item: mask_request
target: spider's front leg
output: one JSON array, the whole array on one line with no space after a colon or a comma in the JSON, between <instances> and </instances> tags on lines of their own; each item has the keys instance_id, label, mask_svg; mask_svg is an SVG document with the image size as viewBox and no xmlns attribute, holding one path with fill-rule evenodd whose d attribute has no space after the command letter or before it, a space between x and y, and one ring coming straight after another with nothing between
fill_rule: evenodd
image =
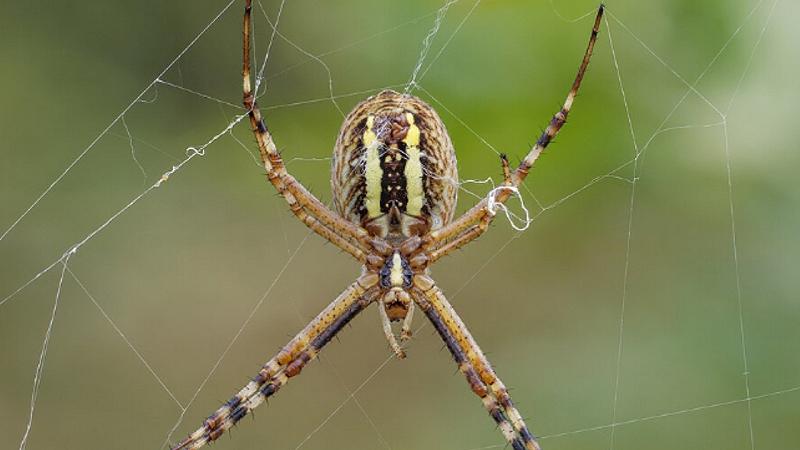
<instances>
[{"instance_id":1,"label":"spider's front leg","mask_svg":"<svg viewBox=\"0 0 800 450\"><path fill-rule=\"evenodd\" d=\"M497 376L483 353L460 318L432 279L420 273L414 277L414 287L411 291L413 299L424 312L434 326L458 365L474 393L480 397L486 409L498 425L507 441L514 450L540 450L538 444L514 405L506 388Z\"/></svg>"},{"instance_id":2,"label":"spider's front leg","mask_svg":"<svg viewBox=\"0 0 800 450\"><path fill-rule=\"evenodd\" d=\"M575 79L562 107L553 117L545 130L514 172L508 171L504 164L504 184L498 189L494 191L492 199L484 199L456 220L441 228L430 233L423 246L424 254L427 258L426 264L430 264L451 252L465 245L483 234L494 217L493 203L503 203L508 200L525 179L536 161L541 154L555 137L566 121L590 61L598 35L605 7L601 5L598 10L587 47Z\"/></svg>"},{"instance_id":3,"label":"spider's front leg","mask_svg":"<svg viewBox=\"0 0 800 450\"><path fill-rule=\"evenodd\" d=\"M280 352L266 363L252 381L248 384L204 421L203 425L174 447L173 450L196 450L215 440L258 406L275 393L291 378L297 375L308 362L314 359L325 345L348 323L374 300L378 291L378 278L376 274L367 272L345 290L284 347Z\"/></svg>"},{"instance_id":4,"label":"spider's front leg","mask_svg":"<svg viewBox=\"0 0 800 450\"><path fill-rule=\"evenodd\" d=\"M292 176L288 172L266 125L252 89L251 78L250 44L251 36L251 0L246 0L243 27L243 104L248 112L252 130L258 145L260 156L269 180L287 202L292 212L311 229L344 251L356 258L359 262L364 263L366 256L370 251L367 232L357 225L342 218L331 211Z\"/></svg>"}]
</instances>

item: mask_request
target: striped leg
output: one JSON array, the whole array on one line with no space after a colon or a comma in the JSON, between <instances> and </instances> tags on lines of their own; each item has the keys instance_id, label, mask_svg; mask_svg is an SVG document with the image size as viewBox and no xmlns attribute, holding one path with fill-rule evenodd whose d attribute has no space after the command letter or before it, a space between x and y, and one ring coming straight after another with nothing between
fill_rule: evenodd
<instances>
[{"instance_id":1,"label":"striped leg","mask_svg":"<svg viewBox=\"0 0 800 450\"><path fill-rule=\"evenodd\" d=\"M198 449L215 440L282 387L291 378L298 374L307 363L315 358L319 352L335 335L373 300L378 277L373 274L365 274L349 287L286 345L279 353L263 366L254 379L204 421L203 425L174 447L173 450L180 450Z\"/></svg>"},{"instance_id":2,"label":"striped leg","mask_svg":"<svg viewBox=\"0 0 800 450\"><path fill-rule=\"evenodd\" d=\"M258 145L261 159L269 180L288 203L292 212L311 229L344 251L352 255L361 263L365 263L367 244L367 232L360 227L340 217L331 211L293 177L287 171L264 120L252 90L251 79L250 43L251 37L251 0L246 0L243 27L243 103L249 114L250 123Z\"/></svg>"},{"instance_id":3,"label":"striped leg","mask_svg":"<svg viewBox=\"0 0 800 450\"><path fill-rule=\"evenodd\" d=\"M478 395L491 416L497 423L507 441L514 450L539 450L539 446L512 401L506 388L494 372L490 364L460 318L442 293L430 278L424 275L415 275L414 298L436 329L447 346L474 393Z\"/></svg>"},{"instance_id":4,"label":"striped leg","mask_svg":"<svg viewBox=\"0 0 800 450\"><path fill-rule=\"evenodd\" d=\"M575 79L560 111L555 114L545 130L515 171L509 175L506 170L506 181L504 185L510 188L498 190L494 202L503 203L510 198L514 189L518 187L525 179L537 159L555 137L566 121L590 61L599 31L604 9L602 4L597 13L588 45ZM488 199L484 199L456 220L437 230L432 231L424 244L423 248L429 252L429 264L482 235L488 228L488 224L493 218ZM447 244L455 241L453 245Z\"/></svg>"}]
</instances>

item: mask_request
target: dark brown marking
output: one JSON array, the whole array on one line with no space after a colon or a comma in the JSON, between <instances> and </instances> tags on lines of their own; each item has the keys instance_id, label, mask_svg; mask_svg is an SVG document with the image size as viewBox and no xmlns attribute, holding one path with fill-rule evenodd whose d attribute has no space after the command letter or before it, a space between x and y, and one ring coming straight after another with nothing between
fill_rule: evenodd
<instances>
[{"instance_id":1,"label":"dark brown marking","mask_svg":"<svg viewBox=\"0 0 800 450\"><path fill-rule=\"evenodd\" d=\"M389 115L375 116L373 130L381 144L379 155L379 162L382 172L379 208L382 213L387 214L391 212L392 208L396 208L401 213L405 213L408 202L407 185L405 174L405 166L408 160L408 156L406 152L406 144L404 141L411 126L406 117L406 112L400 112ZM363 134L366 127L364 118L358 125L358 145L363 148ZM358 199L360 216L363 221L366 217L367 212L364 206L364 196L362 192ZM363 164L363 157L359 163Z\"/></svg>"},{"instance_id":2,"label":"dark brown marking","mask_svg":"<svg viewBox=\"0 0 800 450\"><path fill-rule=\"evenodd\" d=\"M253 379L253 381L259 385L263 385L271 376L269 372L266 368L262 368L259 372Z\"/></svg>"},{"instance_id":3,"label":"dark brown marking","mask_svg":"<svg viewBox=\"0 0 800 450\"><path fill-rule=\"evenodd\" d=\"M217 428L219 427L221 417L220 417L216 415L212 415L207 418L204 422L204 426L208 431L212 431Z\"/></svg>"},{"instance_id":4,"label":"dark brown marking","mask_svg":"<svg viewBox=\"0 0 800 450\"><path fill-rule=\"evenodd\" d=\"M500 154L502 168L504 180L505 184L509 185L512 184L510 165L506 154Z\"/></svg>"},{"instance_id":5,"label":"dark brown marking","mask_svg":"<svg viewBox=\"0 0 800 450\"><path fill-rule=\"evenodd\" d=\"M210 431L208 434L208 439L209 441L213 441L217 439L224 434L225 430L221 429L217 429Z\"/></svg>"},{"instance_id":6,"label":"dark brown marking","mask_svg":"<svg viewBox=\"0 0 800 450\"><path fill-rule=\"evenodd\" d=\"M262 395L266 396L264 397L269 397L275 393L279 390L279 386L276 385L272 383L270 383L262 387L260 391Z\"/></svg>"},{"instance_id":7,"label":"dark brown marking","mask_svg":"<svg viewBox=\"0 0 800 450\"><path fill-rule=\"evenodd\" d=\"M237 395L228 400L229 401L224 405L230 409L234 409L238 407L241 403L242 399Z\"/></svg>"},{"instance_id":8,"label":"dark brown marking","mask_svg":"<svg viewBox=\"0 0 800 450\"><path fill-rule=\"evenodd\" d=\"M303 351L288 365L284 371L285 375L290 378L295 376L299 374L307 362L311 360L311 356L305 351Z\"/></svg>"},{"instance_id":9,"label":"dark brown marking","mask_svg":"<svg viewBox=\"0 0 800 450\"><path fill-rule=\"evenodd\" d=\"M240 420L247 415L249 411L248 410L247 408L243 406L238 406L231 414L231 419L234 423L234 424Z\"/></svg>"},{"instance_id":10,"label":"dark brown marking","mask_svg":"<svg viewBox=\"0 0 800 450\"><path fill-rule=\"evenodd\" d=\"M359 313L370 303L363 299L361 299L349 307L348 311L337 318L331 325L312 341L310 345L313 349L318 350L328 343L333 337Z\"/></svg>"}]
</instances>

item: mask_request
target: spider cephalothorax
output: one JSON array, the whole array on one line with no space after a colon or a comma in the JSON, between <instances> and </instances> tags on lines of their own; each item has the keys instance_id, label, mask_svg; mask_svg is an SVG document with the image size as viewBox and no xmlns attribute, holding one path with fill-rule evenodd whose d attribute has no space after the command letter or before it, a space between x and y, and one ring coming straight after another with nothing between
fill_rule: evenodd
<instances>
[{"instance_id":1,"label":"spider cephalothorax","mask_svg":"<svg viewBox=\"0 0 800 450\"><path fill-rule=\"evenodd\" d=\"M503 183L487 197L453 221L456 199L457 177L455 152L444 125L433 109L415 96L386 90L358 104L345 120L335 146L332 167L333 212L288 173L253 95L250 76L251 0L245 0L243 74L244 101L268 179L287 202L293 214L312 230L361 263L362 274L257 372L253 380L207 418L203 425L178 444L175 449L197 449L219 437L298 374L346 324L372 303L377 303L385 334L394 352L401 358L406 354L392 332L391 322L403 320L400 341L410 338L410 322L415 306L422 310L444 342L466 380L514 450L536 450L540 449L499 378L464 324L427 271L431 264L482 235L493 220L497 204L503 204L525 179L536 160L565 123L592 53L604 9L600 6L583 60L564 104L517 168L513 172L502 156Z\"/></svg>"}]
</instances>

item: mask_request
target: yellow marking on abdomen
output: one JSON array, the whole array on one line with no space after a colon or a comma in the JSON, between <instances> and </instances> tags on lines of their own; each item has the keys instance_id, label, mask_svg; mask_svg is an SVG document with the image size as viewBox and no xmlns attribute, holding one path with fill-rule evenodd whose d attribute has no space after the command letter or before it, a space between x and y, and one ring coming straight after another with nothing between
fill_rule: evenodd
<instances>
[{"instance_id":1,"label":"yellow marking on abdomen","mask_svg":"<svg viewBox=\"0 0 800 450\"><path fill-rule=\"evenodd\" d=\"M406 118L410 125L407 133L403 141L406 145L406 151L408 158L405 166L404 173L406 180L406 190L408 202L406 209L406 213L413 216L420 216L422 207L424 202L424 195L422 179L423 175L422 169L420 147L419 149L420 137L420 131L414 122L414 116L410 113L406 113Z\"/></svg>"},{"instance_id":2,"label":"yellow marking on abdomen","mask_svg":"<svg viewBox=\"0 0 800 450\"><path fill-rule=\"evenodd\" d=\"M379 147L380 143L373 129L374 125L374 116L368 116L366 124L367 128L364 133L362 140L365 147L366 161L365 168L366 190L365 202L369 218L374 218L381 215L380 205L381 187L383 172L380 163Z\"/></svg>"}]
</instances>

